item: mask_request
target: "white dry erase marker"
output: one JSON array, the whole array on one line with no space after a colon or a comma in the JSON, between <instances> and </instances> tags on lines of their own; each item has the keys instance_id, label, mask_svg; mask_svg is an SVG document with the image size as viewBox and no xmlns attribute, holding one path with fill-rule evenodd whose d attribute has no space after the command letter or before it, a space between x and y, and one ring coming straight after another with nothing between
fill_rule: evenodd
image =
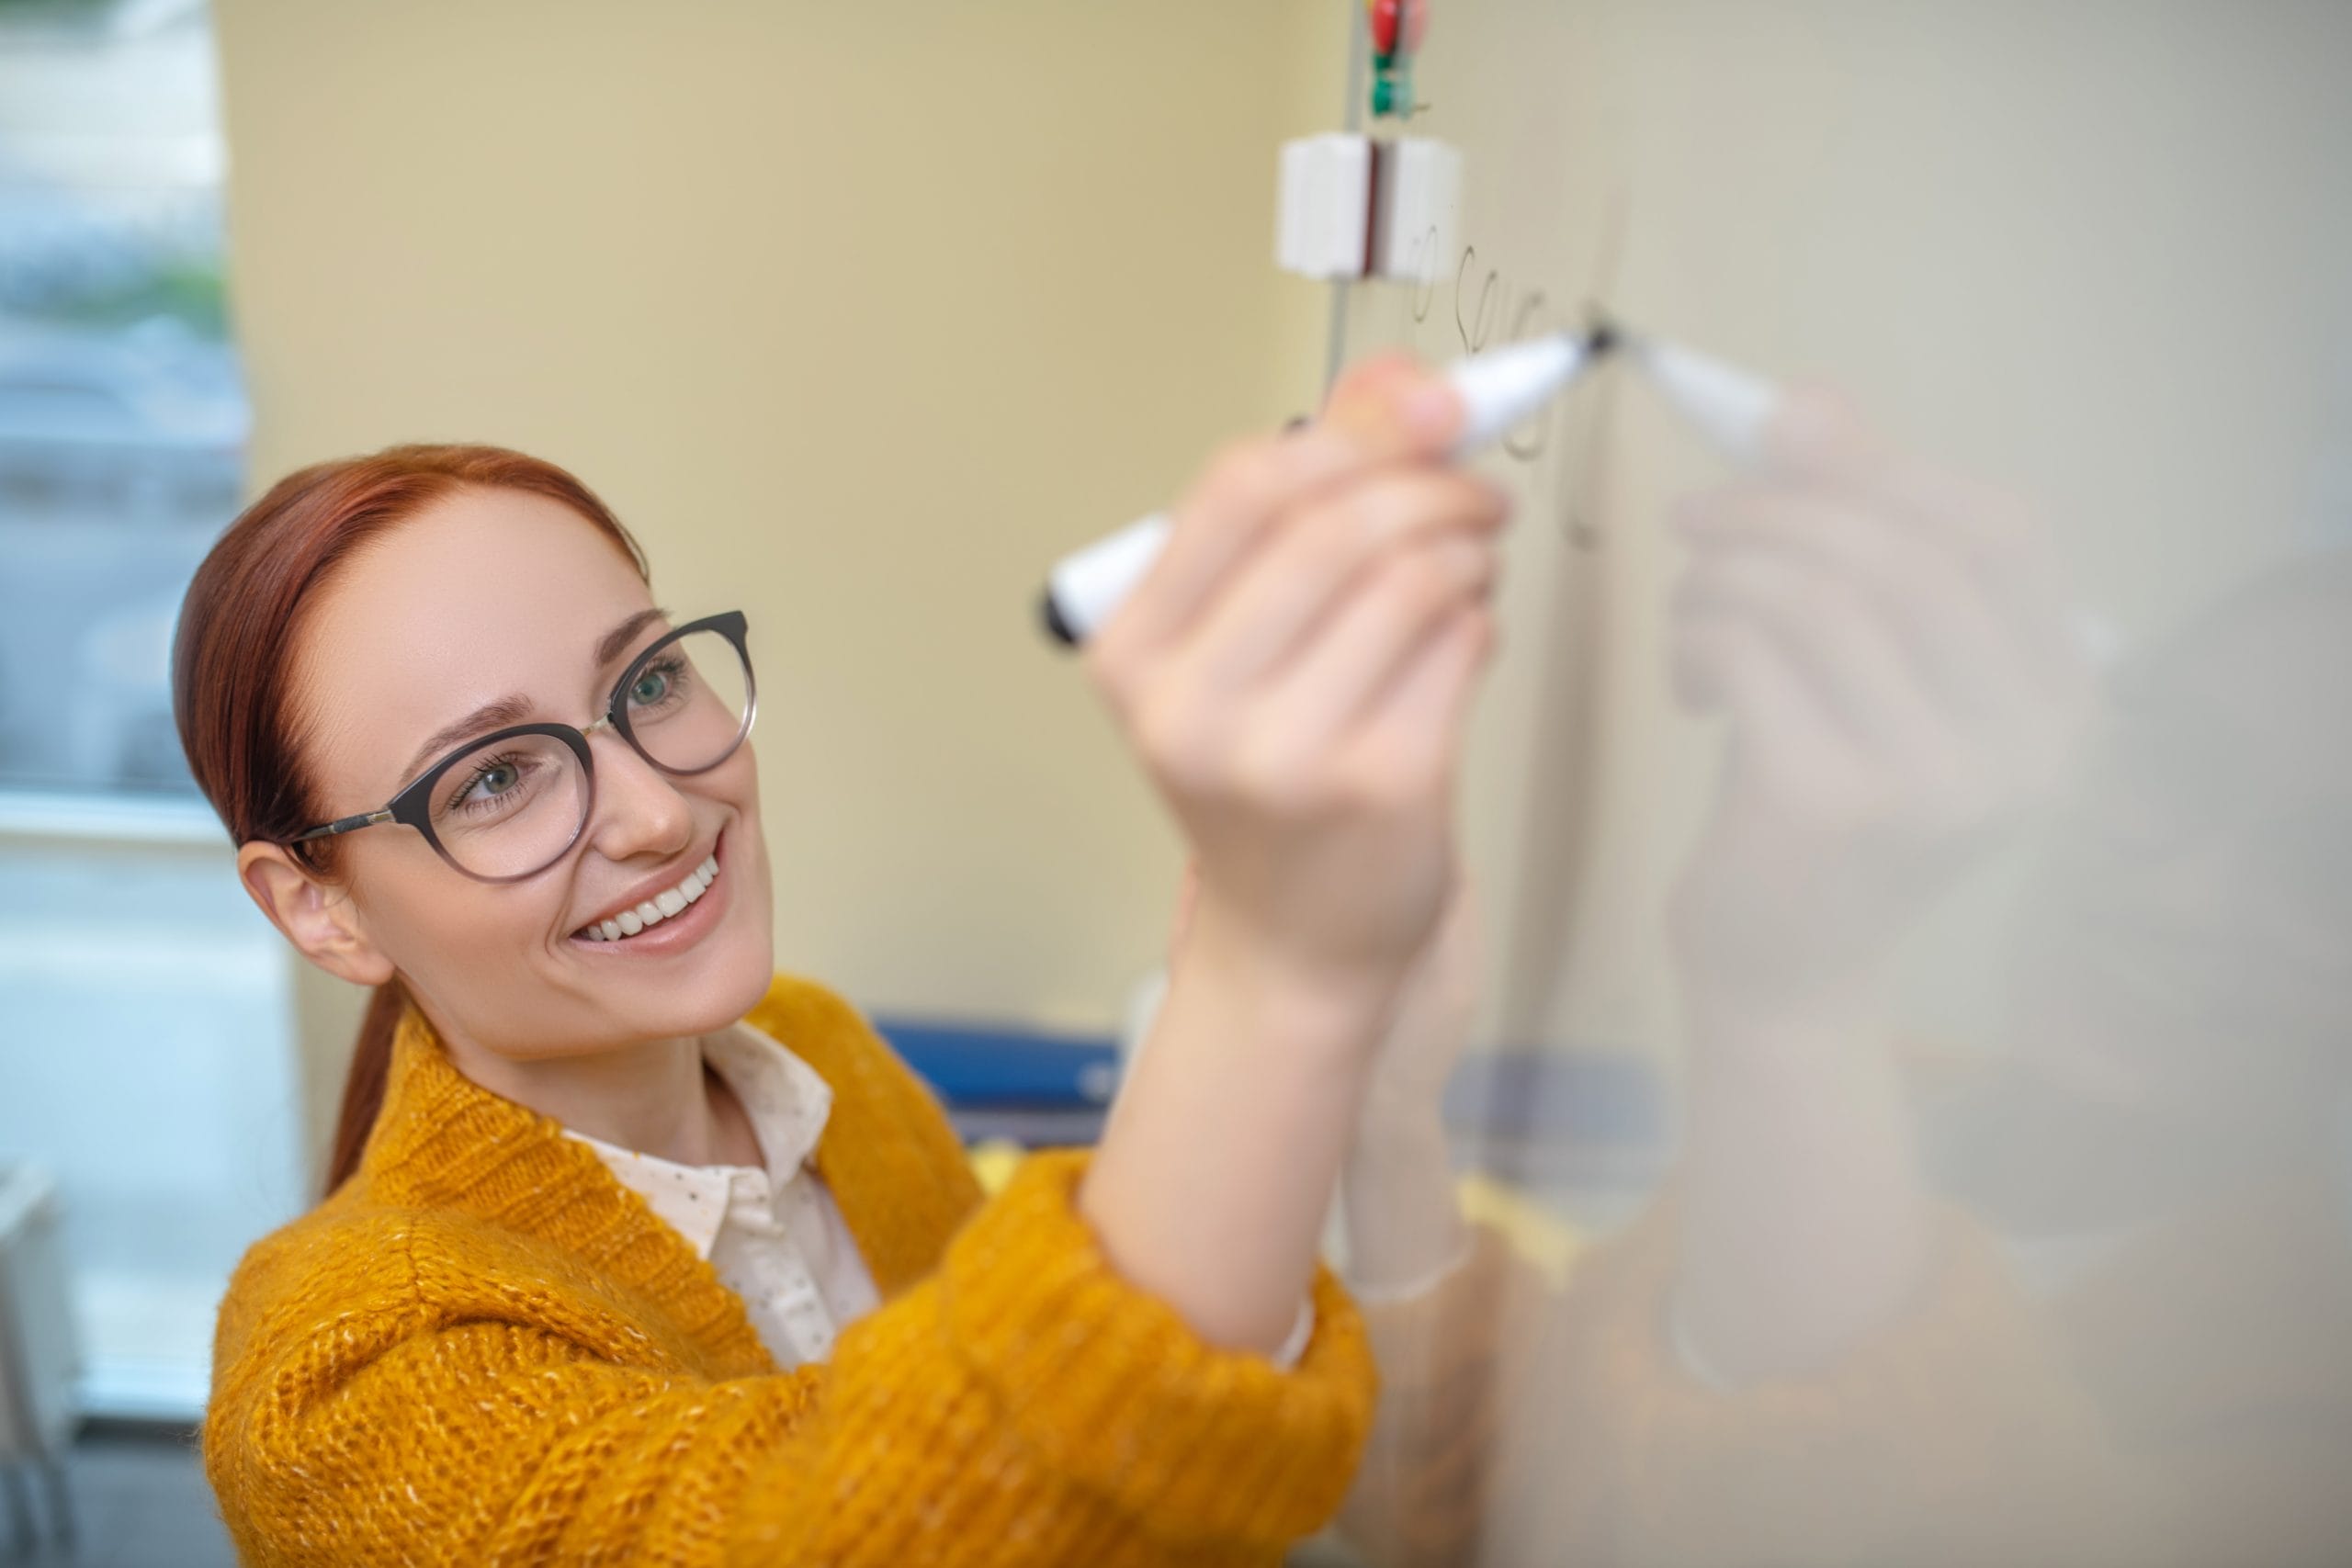
<instances>
[{"instance_id":1,"label":"white dry erase marker","mask_svg":"<svg viewBox=\"0 0 2352 1568\"><path fill-rule=\"evenodd\" d=\"M1764 456L1765 430L1780 403L1779 389L1762 377L1658 339L1628 335L1623 341L1627 355L1644 370L1672 407L1690 424L1728 457L1744 464L1759 463Z\"/></svg>"},{"instance_id":2,"label":"white dry erase marker","mask_svg":"<svg viewBox=\"0 0 2352 1568\"><path fill-rule=\"evenodd\" d=\"M1585 336L1564 333L1533 339L1456 361L1445 373L1464 406L1464 422L1448 455L1458 461L1498 438L1577 379L1582 371L1609 350L1611 340L1605 332ZM1164 546L1171 524L1165 513L1154 513L1063 558L1051 571L1042 600L1042 618L1049 635L1065 645L1078 646L1107 621L1148 571Z\"/></svg>"},{"instance_id":3,"label":"white dry erase marker","mask_svg":"<svg viewBox=\"0 0 2352 1568\"><path fill-rule=\"evenodd\" d=\"M1662 340L1626 334L1617 338L1627 356L1646 374L1668 401L1697 432L1735 461L1753 467L1765 459L1765 432L1781 403L1780 389L1765 378ZM2120 654L2122 640L2114 622L2097 610L2076 609L2071 616L2072 630L2085 654L2097 666L2111 662Z\"/></svg>"}]
</instances>

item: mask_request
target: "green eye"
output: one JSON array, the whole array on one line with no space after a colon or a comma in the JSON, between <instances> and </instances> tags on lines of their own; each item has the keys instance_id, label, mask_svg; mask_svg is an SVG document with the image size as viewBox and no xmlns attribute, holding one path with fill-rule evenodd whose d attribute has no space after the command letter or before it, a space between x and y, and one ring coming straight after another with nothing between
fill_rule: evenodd
<instances>
[{"instance_id":1,"label":"green eye","mask_svg":"<svg viewBox=\"0 0 2352 1568\"><path fill-rule=\"evenodd\" d=\"M666 656L657 660L639 673L628 688L628 700L633 709L651 710L676 704L680 699L687 672L683 660L674 656Z\"/></svg>"},{"instance_id":2,"label":"green eye","mask_svg":"<svg viewBox=\"0 0 2352 1568\"><path fill-rule=\"evenodd\" d=\"M441 809L444 816L463 813L477 815L516 803L527 782L526 770L531 764L528 756L507 752L481 761L469 771L461 783L450 793Z\"/></svg>"}]
</instances>

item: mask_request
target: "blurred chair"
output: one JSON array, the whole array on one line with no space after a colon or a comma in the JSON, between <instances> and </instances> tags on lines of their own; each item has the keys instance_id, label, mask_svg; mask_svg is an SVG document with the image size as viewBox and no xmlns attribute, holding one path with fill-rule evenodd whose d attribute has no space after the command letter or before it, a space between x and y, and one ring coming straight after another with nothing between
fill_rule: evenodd
<instances>
[{"instance_id":1,"label":"blurred chair","mask_svg":"<svg viewBox=\"0 0 2352 1568\"><path fill-rule=\"evenodd\" d=\"M6 1474L17 1553L28 1553L36 1542L36 1525L25 1468L39 1470L47 1492L51 1531L60 1543L70 1547L75 1531L63 1461L76 1421L74 1391L77 1364L59 1235L60 1205L47 1174L29 1164L0 1162L0 1474Z\"/></svg>"}]
</instances>

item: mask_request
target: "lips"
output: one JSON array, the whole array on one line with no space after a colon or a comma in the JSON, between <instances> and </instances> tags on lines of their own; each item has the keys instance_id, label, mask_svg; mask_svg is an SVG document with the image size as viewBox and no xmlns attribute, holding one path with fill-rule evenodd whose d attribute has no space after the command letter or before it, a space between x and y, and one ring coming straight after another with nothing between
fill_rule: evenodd
<instances>
[{"instance_id":1,"label":"lips","mask_svg":"<svg viewBox=\"0 0 2352 1568\"><path fill-rule=\"evenodd\" d=\"M635 890L633 902L616 903L597 919L573 931L575 938L594 942L625 941L679 914L702 897L719 870L716 849L705 859L673 882Z\"/></svg>"}]
</instances>

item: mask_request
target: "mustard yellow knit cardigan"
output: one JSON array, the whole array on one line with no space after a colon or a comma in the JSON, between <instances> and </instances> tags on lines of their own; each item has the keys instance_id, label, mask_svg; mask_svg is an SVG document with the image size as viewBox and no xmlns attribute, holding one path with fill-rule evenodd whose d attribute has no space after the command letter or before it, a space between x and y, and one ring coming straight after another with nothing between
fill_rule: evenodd
<instances>
[{"instance_id":1,"label":"mustard yellow knit cardigan","mask_svg":"<svg viewBox=\"0 0 2352 1568\"><path fill-rule=\"evenodd\" d=\"M781 976L749 1020L808 1061L835 1094L816 1160L876 1280L884 1304L842 1333L830 1364L779 1372L733 1296L680 1236L555 1123L461 1077L413 1008L398 1032L384 1110L359 1171L322 1207L254 1246L239 1268L220 1312L203 1457L228 1526L247 1562L277 1564L1186 1564L1269 1563L1336 1511L1369 1426L1376 1382L1361 1317L1328 1270L1317 1270L1315 1336L1295 1371L1203 1342L1169 1306L1116 1274L1072 1204L1084 1151L1039 1153L985 1204L938 1103L850 1007L822 987Z\"/></svg>"}]
</instances>

